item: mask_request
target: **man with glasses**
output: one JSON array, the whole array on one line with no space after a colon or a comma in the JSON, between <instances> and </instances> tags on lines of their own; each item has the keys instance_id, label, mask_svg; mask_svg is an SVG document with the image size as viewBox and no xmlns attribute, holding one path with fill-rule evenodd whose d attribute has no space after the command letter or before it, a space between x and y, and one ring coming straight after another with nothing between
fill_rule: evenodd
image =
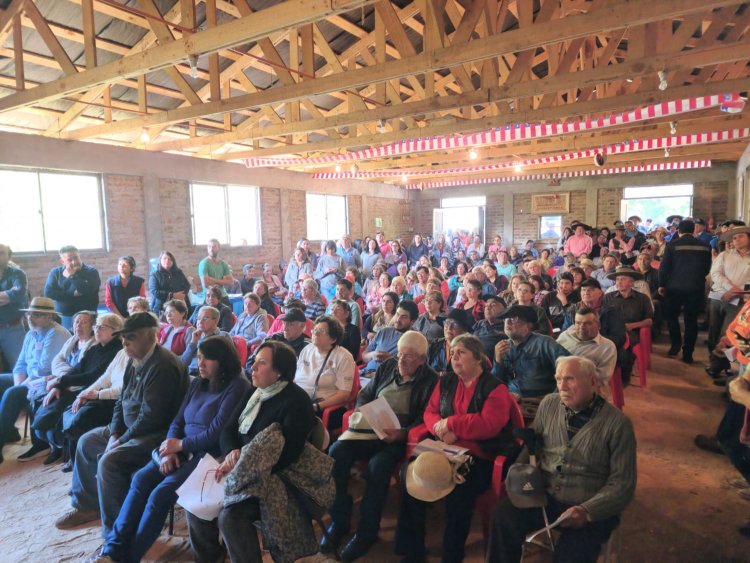
<instances>
[{"instance_id":1,"label":"man with glasses","mask_svg":"<svg viewBox=\"0 0 750 563\"><path fill-rule=\"evenodd\" d=\"M398 353L380 364L372 380L360 393L357 400L357 409L349 419L349 426L329 451L334 460L333 475L336 485L336 496L331 511L332 522L328 530L329 537L321 542L321 552L332 552L349 531L353 501L347 490L351 467L356 460L365 460L368 464L366 485L360 508L360 517L356 532L340 552L342 561L352 561L365 555L377 540L380 520L392 472L405 455L407 431L422 422L423 413L438 378L437 373L426 364L428 343L423 334L411 330L404 333L398 341ZM385 429L382 438L377 435L360 411L363 406L382 397L398 417L401 429Z\"/></svg>"},{"instance_id":2,"label":"man with glasses","mask_svg":"<svg viewBox=\"0 0 750 563\"><path fill-rule=\"evenodd\" d=\"M71 503L74 508L54 522L57 529L69 529L102 516L103 538L109 534L130 486L131 475L150 459L152 450L162 442L184 396L188 381L184 366L174 354L157 343L159 323L153 313L136 313L125 320L122 330L117 332L122 340L123 348L129 358L122 391L109 426L93 429L82 436L77 446L71 491Z\"/></svg>"},{"instance_id":3,"label":"man with glasses","mask_svg":"<svg viewBox=\"0 0 750 563\"><path fill-rule=\"evenodd\" d=\"M414 302L406 300L399 303L393 322L393 326L385 327L379 331L374 339L370 341L367 350L363 355L363 359L368 362L364 371L365 374L370 374L376 371L382 362L395 355L397 351L397 344L402 335L407 331L411 329L414 323L419 316L418 307Z\"/></svg>"},{"instance_id":4,"label":"man with glasses","mask_svg":"<svg viewBox=\"0 0 750 563\"><path fill-rule=\"evenodd\" d=\"M533 326L537 318L536 313L530 306L514 305L499 317L505 320L505 331L508 339L499 341L494 350L494 375L507 385L512 394L519 400L526 419L532 420L539 403L543 397L555 390L555 367L557 358L570 355L568 351L559 344L551 337L532 332Z\"/></svg>"},{"instance_id":5,"label":"man with glasses","mask_svg":"<svg viewBox=\"0 0 750 563\"><path fill-rule=\"evenodd\" d=\"M30 330L26 334L20 354L11 373L0 375L0 463L2 463L2 447L6 443L20 441L21 438L15 426L16 421L20 413L30 402L46 394L46 381L51 375L52 360L71 335L56 321L55 304L53 300L45 297L37 297L32 300L30 307L21 311L26 312ZM47 452L48 445L39 439L32 433L32 447L20 456L18 460L27 461L35 458Z\"/></svg>"},{"instance_id":6,"label":"man with glasses","mask_svg":"<svg viewBox=\"0 0 750 563\"><path fill-rule=\"evenodd\" d=\"M44 295L49 298L55 300L55 308L62 320L61 324L68 330L72 329L74 315L83 310L96 311L99 303L99 290L101 283L99 272L93 267L83 263L77 248L71 245L66 245L59 250L60 260L62 265L54 268L49 272L44 291Z\"/></svg>"},{"instance_id":7,"label":"man with glasses","mask_svg":"<svg viewBox=\"0 0 750 563\"><path fill-rule=\"evenodd\" d=\"M198 313L197 322L197 326L188 328L185 336L186 348L180 358L187 368L190 376L198 376L198 361L197 354L198 344L203 340L211 336L221 336L232 340L228 333L219 329L220 312L216 308L209 306L202 306Z\"/></svg>"},{"instance_id":8,"label":"man with glasses","mask_svg":"<svg viewBox=\"0 0 750 563\"><path fill-rule=\"evenodd\" d=\"M10 370L15 364L22 347L25 335L24 327L22 323L23 313L21 309L28 306L27 279L25 272L11 262L12 251L9 246L0 243L0 352Z\"/></svg>"}]
</instances>

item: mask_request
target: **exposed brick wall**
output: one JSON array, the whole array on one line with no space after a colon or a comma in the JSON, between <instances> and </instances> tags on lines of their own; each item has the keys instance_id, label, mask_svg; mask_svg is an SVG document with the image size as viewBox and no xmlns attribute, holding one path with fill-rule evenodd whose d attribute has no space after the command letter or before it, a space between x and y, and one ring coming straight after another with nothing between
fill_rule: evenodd
<instances>
[{"instance_id":1,"label":"exposed brick wall","mask_svg":"<svg viewBox=\"0 0 750 563\"><path fill-rule=\"evenodd\" d=\"M353 239L363 238L364 234L364 231L362 223L362 197L352 195L347 196L348 216L348 221L349 233Z\"/></svg>"},{"instance_id":2,"label":"exposed brick wall","mask_svg":"<svg viewBox=\"0 0 750 563\"><path fill-rule=\"evenodd\" d=\"M382 229L388 239L401 237L405 242L411 240L415 232L414 227L413 205L411 201L403 199L394 199L375 197L368 197L367 218L366 223L363 227L365 234L373 235L376 231L375 220L378 217L382 219Z\"/></svg>"},{"instance_id":3,"label":"exposed brick wall","mask_svg":"<svg viewBox=\"0 0 750 563\"><path fill-rule=\"evenodd\" d=\"M723 181L711 182L695 183L693 202L693 215L707 220L712 217L715 225L728 217L729 194L727 182Z\"/></svg>"},{"instance_id":4,"label":"exposed brick wall","mask_svg":"<svg viewBox=\"0 0 750 563\"><path fill-rule=\"evenodd\" d=\"M615 220L620 219L621 212L620 208L623 192L623 188L598 189L597 196L597 227L602 227L607 226L612 229Z\"/></svg>"},{"instance_id":5,"label":"exposed brick wall","mask_svg":"<svg viewBox=\"0 0 750 563\"><path fill-rule=\"evenodd\" d=\"M498 235L502 236L504 225L504 195L487 195L485 218L486 222L485 237L487 241L491 242L494 236Z\"/></svg>"},{"instance_id":6,"label":"exposed brick wall","mask_svg":"<svg viewBox=\"0 0 750 563\"><path fill-rule=\"evenodd\" d=\"M523 246L527 240L532 239L536 240L539 236L539 219L541 215L531 212L531 194L514 194L514 213L513 244L519 248ZM563 227L575 219L584 220L586 211L586 192L582 190L568 192L570 196L569 212L562 214ZM546 241L535 244L539 248L551 246L551 241Z\"/></svg>"},{"instance_id":7,"label":"exposed brick wall","mask_svg":"<svg viewBox=\"0 0 750 563\"><path fill-rule=\"evenodd\" d=\"M300 239L307 236L306 196L306 192L298 190L291 190L289 194L288 208L290 233L292 244L294 247ZM286 249L290 257L292 253L292 249Z\"/></svg>"}]
</instances>

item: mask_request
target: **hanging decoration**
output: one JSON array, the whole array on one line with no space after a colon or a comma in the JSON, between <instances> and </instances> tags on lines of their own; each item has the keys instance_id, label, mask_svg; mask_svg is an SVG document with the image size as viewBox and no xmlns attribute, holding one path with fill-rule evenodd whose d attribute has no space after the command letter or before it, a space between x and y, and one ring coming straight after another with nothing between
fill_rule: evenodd
<instances>
[{"instance_id":1,"label":"hanging decoration","mask_svg":"<svg viewBox=\"0 0 750 563\"><path fill-rule=\"evenodd\" d=\"M600 117L574 121L530 124L510 124L503 127L481 132L463 135L425 137L401 141L357 151L340 154L330 154L309 158L287 158L267 157L242 159L247 167L298 167L354 161L443 150L466 149L489 145L494 145L523 140L529 140L589 131L658 118L674 116L720 106L724 103L727 96L731 97L735 94L721 94L656 103L624 113L611 114Z\"/></svg>"},{"instance_id":2,"label":"hanging decoration","mask_svg":"<svg viewBox=\"0 0 750 563\"><path fill-rule=\"evenodd\" d=\"M618 174L628 174L642 172L648 172L710 168L712 164L710 160L666 162L643 165L636 165L606 168L597 168L588 170L553 173L544 173L487 178L472 178L407 184L404 188L415 190L432 189L445 187L490 184L524 181L557 180L569 178Z\"/></svg>"}]
</instances>

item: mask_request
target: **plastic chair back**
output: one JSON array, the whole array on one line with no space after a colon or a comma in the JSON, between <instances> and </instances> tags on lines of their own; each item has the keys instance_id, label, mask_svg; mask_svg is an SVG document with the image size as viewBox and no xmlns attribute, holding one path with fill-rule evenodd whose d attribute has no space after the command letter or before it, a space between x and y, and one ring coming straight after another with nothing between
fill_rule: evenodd
<instances>
[{"instance_id":1,"label":"plastic chair back","mask_svg":"<svg viewBox=\"0 0 750 563\"><path fill-rule=\"evenodd\" d=\"M248 354L248 350L247 343L244 337L236 335L232 335L231 337L239 356L241 364L244 367L247 361Z\"/></svg>"}]
</instances>

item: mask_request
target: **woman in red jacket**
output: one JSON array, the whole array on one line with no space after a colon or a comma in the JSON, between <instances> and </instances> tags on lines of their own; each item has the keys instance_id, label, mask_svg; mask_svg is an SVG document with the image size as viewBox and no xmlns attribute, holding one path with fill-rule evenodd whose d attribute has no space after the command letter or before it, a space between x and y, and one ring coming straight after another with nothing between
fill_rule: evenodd
<instances>
[{"instance_id":1,"label":"woman in red jacket","mask_svg":"<svg viewBox=\"0 0 750 563\"><path fill-rule=\"evenodd\" d=\"M443 538L442 562L459 562L463 560L465 542L470 529L475 499L490 486L494 457L503 451L513 440L510 422L511 397L507 388L488 371L489 364L480 340L469 334L457 336L451 343L451 361L453 372L444 373L432 394L424 414L424 423L434 436L445 443L467 449L474 460L463 483L457 486L446 496L445 527ZM426 552L424 543L426 503L405 493L400 510L396 534L396 554L405 555L407 561L424 561Z\"/></svg>"},{"instance_id":2,"label":"woman in red jacket","mask_svg":"<svg viewBox=\"0 0 750 563\"><path fill-rule=\"evenodd\" d=\"M186 330L190 325L187 321L188 310L184 301L180 299L173 299L164 304L164 313L167 323L162 324L159 336L159 343L179 356L186 350Z\"/></svg>"}]
</instances>

